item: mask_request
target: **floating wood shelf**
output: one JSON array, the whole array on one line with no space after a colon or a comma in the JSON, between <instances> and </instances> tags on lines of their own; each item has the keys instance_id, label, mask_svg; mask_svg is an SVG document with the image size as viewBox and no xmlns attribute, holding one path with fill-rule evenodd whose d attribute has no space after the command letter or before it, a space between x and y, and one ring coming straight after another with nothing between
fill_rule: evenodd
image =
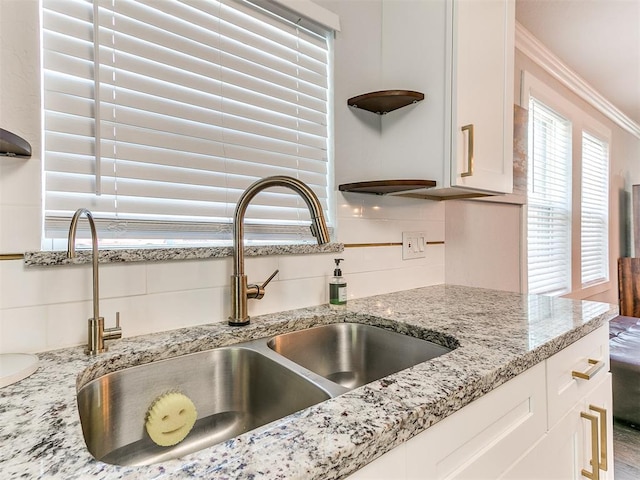
<instances>
[{"instance_id":1,"label":"floating wood shelf","mask_svg":"<svg viewBox=\"0 0 640 480\"><path fill-rule=\"evenodd\" d=\"M347 102L350 107L366 110L381 115L388 113L392 111L423 100L424 94L416 91L400 90L384 90L365 94L350 98Z\"/></svg>"},{"instance_id":2,"label":"floating wood shelf","mask_svg":"<svg viewBox=\"0 0 640 480\"><path fill-rule=\"evenodd\" d=\"M26 140L6 130L0 128L0 156L23 157L31 157L31 146Z\"/></svg>"},{"instance_id":3,"label":"floating wood shelf","mask_svg":"<svg viewBox=\"0 0 640 480\"><path fill-rule=\"evenodd\" d=\"M396 194L408 191L436 187L436 182L432 180L381 180L379 181L372 181L358 182L339 185L339 190L346 192L366 193L379 195Z\"/></svg>"}]
</instances>

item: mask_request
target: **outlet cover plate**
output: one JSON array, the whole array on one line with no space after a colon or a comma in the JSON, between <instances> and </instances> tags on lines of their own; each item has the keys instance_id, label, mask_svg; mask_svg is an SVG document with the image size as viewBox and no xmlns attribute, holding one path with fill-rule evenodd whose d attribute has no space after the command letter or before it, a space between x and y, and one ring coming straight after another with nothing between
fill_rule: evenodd
<instances>
[{"instance_id":1,"label":"outlet cover plate","mask_svg":"<svg viewBox=\"0 0 640 480\"><path fill-rule=\"evenodd\" d=\"M403 260L419 258L426 258L426 236L425 232L402 232L403 240L402 244Z\"/></svg>"}]
</instances>

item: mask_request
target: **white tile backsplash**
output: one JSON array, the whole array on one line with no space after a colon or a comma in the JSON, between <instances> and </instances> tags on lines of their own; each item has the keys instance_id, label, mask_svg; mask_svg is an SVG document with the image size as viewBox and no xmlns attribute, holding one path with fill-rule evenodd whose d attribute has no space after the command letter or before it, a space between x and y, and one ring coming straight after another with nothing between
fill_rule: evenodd
<instances>
[{"instance_id":1,"label":"white tile backsplash","mask_svg":"<svg viewBox=\"0 0 640 480\"><path fill-rule=\"evenodd\" d=\"M93 316L92 303L90 300L85 302L79 302L60 304L55 304L42 307L41 316L47 321L43 322L46 326L46 337L47 349L52 349L73 346L87 343L87 338L88 319ZM115 326L115 315L109 313L105 307L107 302L104 301L100 303L100 316L105 317L105 328Z\"/></svg>"},{"instance_id":2,"label":"white tile backsplash","mask_svg":"<svg viewBox=\"0 0 640 480\"><path fill-rule=\"evenodd\" d=\"M273 273L273 272L279 268L279 256L266 256L262 257L245 257L245 261L244 270L250 284L263 284ZM232 259L230 258L226 260L230 267L229 276L232 273ZM279 280L279 274L278 274L272 282ZM225 286L229 281L229 277L228 277Z\"/></svg>"},{"instance_id":3,"label":"white tile backsplash","mask_svg":"<svg viewBox=\"0 0 640 480\"><path fill-rule=\"evenodd\" d=\"M90 292L90 280L85 280L87 269L82 267L69 267L58 270L47 268L39 268L27 269L23 266L22 261L5 261L0 263L0 275L2 279L1 304L4 309L13 308L35 306L81 301L90 298L86 292Z\"/></svg>"},{"instance_id":4,"label":"white tile backsplash","mask_svg":"<svg viewBox=\"0 0 640 480\"><path fill-rule=\"evenodd\" d=\"M278 263L280 271L277 280L282 281L315 277L324 277L332 274L334 267L334 258L344 258L346 252L340 253L298 256L282 256L278 258Z\"/></svg>"},{"instance_id":5,"label":"white tile backsplash","mask_svg":"<svg viewBox=\"0 0 640 480\"><path fill-rule=\"evenodd\" d=\"M46 350L48 349L47 338L47 306L37 306L33 307L9 309L3 309L0 319L0 353L29 353Z\"/></svg>"},{"instance_id":6,"label":"white tile backsplash","mask_svg":"<svg viewBox=\"0 0 640 480\"><path fill-rule=\"evenodd\" d=\"M148 263L147 268L147 293L157 293L213 287L221 287L228 284L231 273L232 260L228 258L216 259L218 258L198 261L193 260L180 262L172 261L168 262Z\"/></svg>"},{"instance_id":7,"label":"white tile backsplash","mask_svg":"<svg viewBox=\"0 0 640 480\"><path fill-rule=\"evenodd\" d=\"M108 327L115 324L115 311L120 311L124 337L225 320L229 314L229 279L232 267L232 257L219 259L100 265L100 311ZM335 257L346 259L341 267L348 282L349 299L428 285L444 283L444 245L428 245L426 258L403 261L400 246L386 246L347 248L340 254L326 254L250 257L245 258L245 271L251 283L261 283L277 268L280 272L268 287L263 300L249 300L249 312L251 316L326 303L328 298L328 282L333 273ZM25 268L21 260L0 262L0 277L3 287L0 292L1 331L0 352L17 351L35 352L86 343L86 321L91 315L92 281L90 265ZM417 217L413 220L382 220L363 217L340 225L339 235L358 243L399 241L403 229L434 231L443 231L445 222ZM380 211L386 208L385 199L379 199ZM439 214L436 207L429 216L436 219ZM401 199L409 204L421 200ZM409 205L417 213L426 211Z\"/></svg>"},{"instance_id":8,"label":"white tile backsplash","mask_svg":"<svg viewBox=\"0 0 640 480\"><path fill-rule=\"evenodd\" d=\"M261 301L249 300L249 316L255 316L285 310L317 305L328 303L328 277L323 276L297 279L286 281L279 281L268 285L265 297Z\"/></svg>"},{"instance_id":9,"label":"white tile backsplash","mask_svg":"<svg viewBox=\"0 0 640 480\"><path fill-rule=\"evenodd\" d=\"M138 295L136 296L131 296L101 300L100 307L100 312L105 320L105 327L109 328L115 326L116 312L120 312L120 319L123 337L131 337L157 331L154 325L154 319L149 314L149 304L155 295ZM81 320L91 316L90 304L87 303L83 305L84 310L82 316L76 318L73 320ZM85 332L81 332L81 344L86 341L84 338ZM76 328L74 321L74 330Z\"/></svg>"},{"instance_id":10,"label":"white tile backsplash","mask_svg":"<svg viewBox=\"0 0 640 480\"><path fill-rule=\"evenodd\" d=\"M148 318L144 320L138 319L133 320L150 326L149 331L161 331L214 322L218 322L227 318L229 310L227 305L229 300L227 296L228 288L217 287L151 295L147 297ZM126 324L122 323L124 330Z\"/></svg>"},{"instance_id":11,"label":"white tile backsplash","mask_svg":"<svg viewBox=\"0 0 640 480\"><path fill-rule=\"evenodd\" d=\"M100 294L101 298L110 298L137 295L146 294L147 290L146 286L147 280L147 269L145 265L133 263L131 264L114 264L100 265L99 269L100 283ZM92 286L92 268L88 265L78 266L85 271L84 283L90 287ZM85 298L89 299L93 298L92 290L88 288Z\"/></svg>"}]
</instances>

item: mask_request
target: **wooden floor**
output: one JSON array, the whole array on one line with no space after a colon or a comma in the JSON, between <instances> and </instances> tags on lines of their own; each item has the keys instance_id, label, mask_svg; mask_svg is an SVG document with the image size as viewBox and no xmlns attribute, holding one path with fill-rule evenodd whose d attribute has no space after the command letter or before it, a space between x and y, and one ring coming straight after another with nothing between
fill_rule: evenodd
<instances>
[{"instance_id":1,"label":"wooden floor","mask_svg":"<svg viewBox=\"0 0 640 480\"><path fill-rule=\"evenodd\" d=\"M615 421L614 426L615 480L636 480L640 479L640 430L633 428L626 424Z\"/></svg>"}]
</instances>

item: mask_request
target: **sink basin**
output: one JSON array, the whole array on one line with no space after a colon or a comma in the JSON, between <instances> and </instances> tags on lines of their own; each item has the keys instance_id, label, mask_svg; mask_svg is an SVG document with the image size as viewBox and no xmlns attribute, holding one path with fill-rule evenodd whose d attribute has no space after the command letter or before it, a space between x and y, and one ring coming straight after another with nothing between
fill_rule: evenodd
<instances>
[{"instance_id":1,"label":"sink basin","mask_svg":"<svg viewBox=\"0 0 640 480\"><path fill-rule=\"evenodd\" d=\"M130 466L151 464L182 456L219 443L370 382L451 351L437 344L372 326L352 323L336 323L279 335L270 339L263 338L128 368L101 376L81 387L76 395L84 438L89 451L97 459L107 463ZM162 395L184 398L174 392L180 393L192 401L197 413L195 424L183 440L172 446L159 446L150 438L145 426L149 409ZM161 440L184 427L185 432L190 429L182 423L174 430L160 430ZM150 419L173 419L172 413L164 411L165 402L161 413L154 414Z\"/></svg>"},{"instance_id":2,"label":"sink basin","mask_svg":"<svg viewBox=\"0 0 640 480\"><path fill-rule=\"evenodd\" d=\"M269 341L268 346L276 352L290 360L323 377L347 388L355 388L451 351L450 349L434 343L369 325L350 323L336 323L279 335Z\"/></svg>"},{"instance_id":3,"label":"sink basin","mask_svg":"<svg viewBox=\"0 0 640 480\"><path fill-rule=\"evenodd\" d=\"M253 349L235 346L224 347L142 365L107 374L88 383L78 391L77 400L84 437L89 450L95 458L104 462L119 465L146 465L185 455L223 441L330 398L327 392L309 380ZM197 420L193 428L183 441L172 447L160 447L152 441L145 429L146 414L150 406L158 397L172 391L178 391L190 398L197 410Z\"/></svg>"}]
</instances>

